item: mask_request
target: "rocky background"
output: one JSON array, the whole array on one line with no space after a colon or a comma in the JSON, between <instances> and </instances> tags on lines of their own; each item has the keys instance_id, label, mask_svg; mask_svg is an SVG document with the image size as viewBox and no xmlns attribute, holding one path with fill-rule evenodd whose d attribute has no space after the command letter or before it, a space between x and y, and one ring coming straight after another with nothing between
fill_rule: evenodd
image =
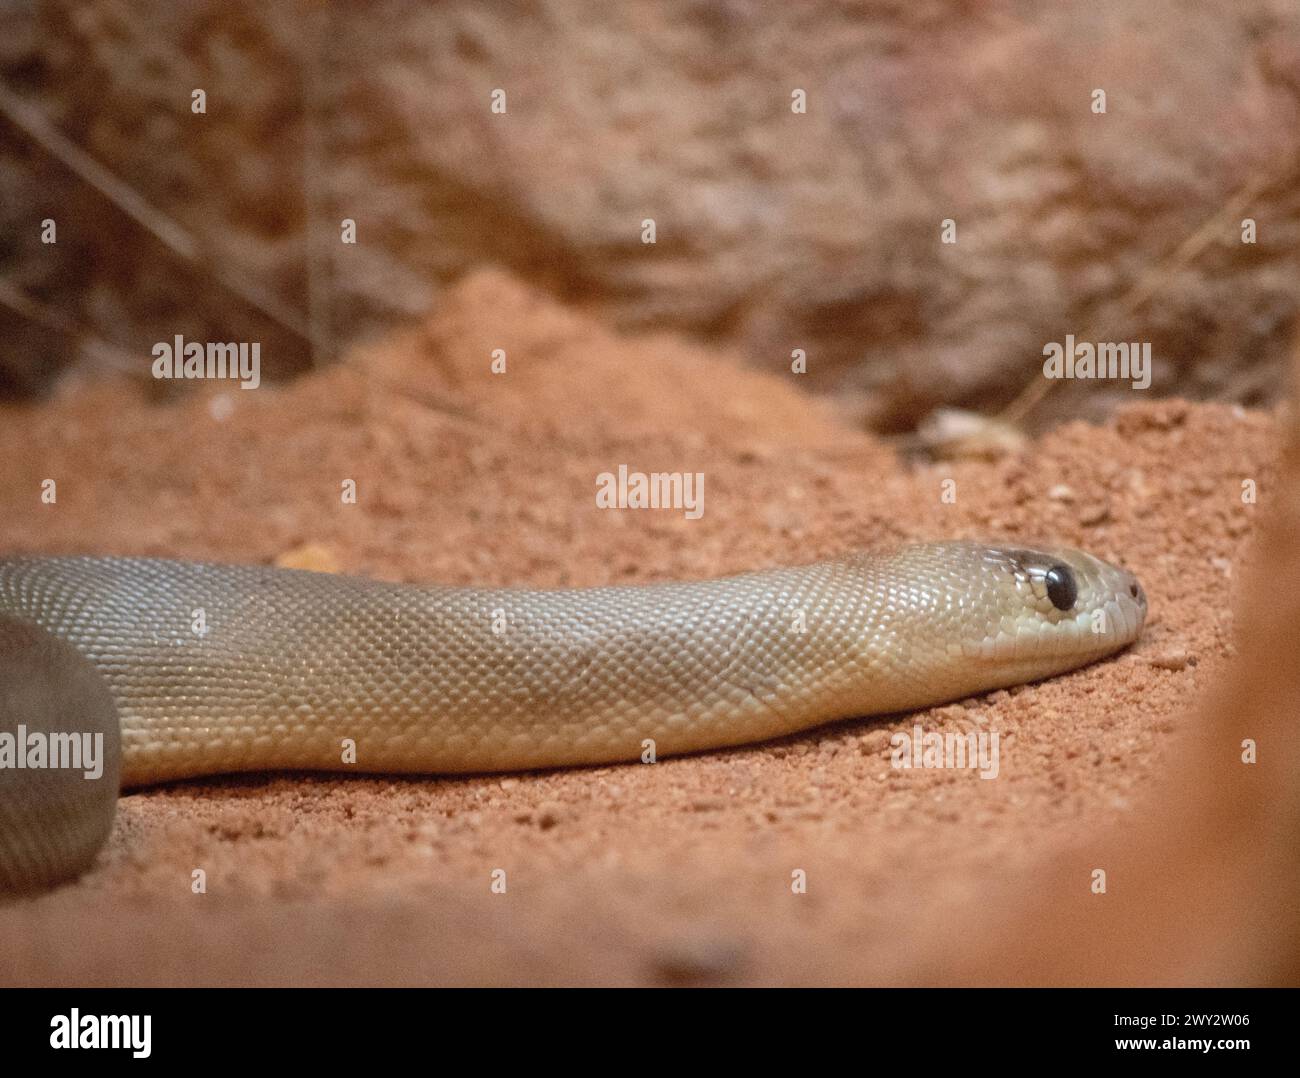
<instances>
[{"instance_id":1,"label":"rocky background","mask_svg":"<svg viewBox=\"0 0 1300 1078\"><path fill-rule=\"evenodd\" d=\"M807 352L805 387L830 394L852 420L885 431L909 430L938 404L1002 410L1041 378L1041 345L1065 337L1153 342L1156 394L1258 403L1274 399L1300 296L1296 257L1300 226L1300 5L1288 0L888 0L786 4L756 0L613 5L590 0L505 4L400 0L367 4L20 0L0 8L0 389L24 396L46 389L60 372L112 366L147 376L151 344L173 337L261 341L267 376L287 378L417 318L470 269L491 264L618 328L674 331L789 376L792 350ZM1128 388L1067 385L1014 416L1030 425L1107 412ZM107 194L125 190L141 200L133 217ZM357 221L358 244L340 244L341 219ZM58 244L40 243L40 221L57 220ZM106 171L89 180L67 146ZM1244 217L1257 221L1258 242L1240 242ZM956 221L957 243L939 242L943 219ZM206 91L207 113L191 112L193 89ZM644 219L656 221L656 244L641 242ZM1096 88L1108 95L1105 115L1091 111ZM495 89L506 91L505 114L490 110ZM791 111L796 89L807 93L807 113Z\"/></svg>"}]
</instances>

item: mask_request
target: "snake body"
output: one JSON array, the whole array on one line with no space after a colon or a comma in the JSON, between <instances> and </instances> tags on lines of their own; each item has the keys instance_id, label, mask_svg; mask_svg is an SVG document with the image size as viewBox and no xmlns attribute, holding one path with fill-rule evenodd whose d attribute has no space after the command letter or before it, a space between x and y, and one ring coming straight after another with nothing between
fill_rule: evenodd
<instances>
[{"instance_id":1,"label":"snake body","mask_svg":"<svg viewBox=\"0 0 1300 1078\"><path fill-rule=\"evenodd\" d=\"M125 787L216 773L274 769L440 772L494 771L639 760L766 739L837 719L911 709L1057 674L1112 653L1138 637L1146 602L1131 573L1079 551L949 542L913 545L712 580L557 590L405 585L300 571L137 558L16 558L0 561L0 765L5 731L101 731L114 743L120 728L120 784ZM79 772L0 767L0 888L29 890L84 871L108 832L119 785L115 746L103 774L92 781Z\"/></svg>"}]
</instances>

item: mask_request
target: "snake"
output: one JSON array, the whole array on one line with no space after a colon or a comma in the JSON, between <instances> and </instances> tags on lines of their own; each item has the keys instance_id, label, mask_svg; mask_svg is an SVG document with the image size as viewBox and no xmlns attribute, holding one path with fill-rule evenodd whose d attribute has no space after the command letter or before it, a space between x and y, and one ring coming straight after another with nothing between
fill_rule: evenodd
<instances>
[{"instance_id":1,"label":"snake","mask_svg":"<svg viewBox=\"0 0 1300 1078\"><path fill-rule=\"evenodd\" d=\"M175 780L238 772L310 770L440 774L496 772L635 762L768 740L839 720L910 711L1061 674L1119 651L1139 637L1147 600L1133 573L1077 549L962 540L898 545L712 579L553 589L410 584L260 565L228 565L143 557L19 556L0 559L0 891L45 889L86 872L109 836L120 791Z\"/></svg>"}]
</instances>

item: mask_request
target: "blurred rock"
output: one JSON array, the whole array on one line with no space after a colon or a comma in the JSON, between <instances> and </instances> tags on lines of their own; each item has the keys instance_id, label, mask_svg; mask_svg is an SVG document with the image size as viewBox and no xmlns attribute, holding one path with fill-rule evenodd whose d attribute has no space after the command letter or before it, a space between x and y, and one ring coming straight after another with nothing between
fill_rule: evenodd
<instances>
[{"instance_id":1,"label":"blurred rock","mask_svg":"<svg viewBox=\"0 0 1300 1078\"><path fill-rule=\"evenodd\" d=\"M1294 253L1300 246L1300 8L1283 0L1102 1L1031 5L895 0L870 7L685 0L631 8L588 0L514 7L394 0L379 19L368 6L84 1L7 6L0 22L0 79L40 106L62 132L197 237L205 263L227 265L308 316L307 220L316 221L317 334L317 359L414 315L469 268L491 262L623 326L672 329L741 351L752 363L789 374L792 350L804 349L809 371L797 383L843 396L859 419L883 430L909 429L938 405L1000 408L1040 373L1042 345L1065 337L1153 343L1154 393L1259 401L1273 398L1300 289ZM144 362L152 342L170 336L261 339L268 376L292 374L313 362L312 348L176 257L0 120L0 205L4 205L0 271ZM72 348L56 334L15 325L0 311L5 352L0 381L33 383ZM1063 383L1035 410L1035 418L1098 413L1133 395L1126 383ZM1251 184L1260 192L1243 211L1216 220L1196 258L1162 270L1166 259ZM49 204L62 222L57 251L29 241ZM1240 216L1257 219L1258 243L1240 243ZM359 244L339 244L339 220L356 220ZM207 90L207 115L189 113L193 87ZM939 242L943 220L956 221L956 244ZM793 91L807 91L807 114L791 112ZM657 243L640 242L645 218L656 221ZM494 89L506 91L507 112L489 111ZM1089 108L1096 88L1108 94L1104 116Z\"/></svg>"}]
</instances>

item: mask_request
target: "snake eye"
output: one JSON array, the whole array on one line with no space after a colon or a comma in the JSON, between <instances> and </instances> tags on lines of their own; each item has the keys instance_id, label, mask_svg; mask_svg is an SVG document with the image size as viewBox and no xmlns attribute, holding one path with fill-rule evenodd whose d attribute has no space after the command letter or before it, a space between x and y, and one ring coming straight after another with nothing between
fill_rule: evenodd
<instances>
[{"instance_id":1,"label":"snake eye","mask_svg":"<svg viewBox=\"0 0 1300 1078\"><path fill-rule=\"evenodd\" d=\"M1073 607L1077 598L1077 586L1072 572L1067 566L1058 564L1051 567L1044 576L1048 598L1058 610L1067 611Z\"/></svg>"}]
</instances>

